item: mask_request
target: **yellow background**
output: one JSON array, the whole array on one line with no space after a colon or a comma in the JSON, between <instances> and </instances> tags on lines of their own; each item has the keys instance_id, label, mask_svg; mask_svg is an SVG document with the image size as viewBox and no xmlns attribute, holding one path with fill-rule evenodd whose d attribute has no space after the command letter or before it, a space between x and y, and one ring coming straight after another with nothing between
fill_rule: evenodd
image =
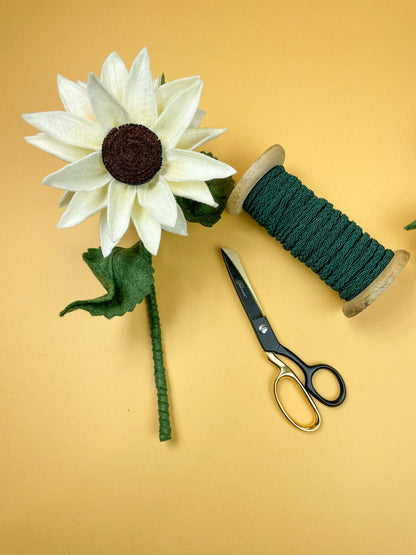
<instances>
[{"instance_id":1,"label":"yellow background","mask_svg":"<svg viewBox=\"0 0 416 555\"><path fill-rule=\"evenodd\" d=\"M402 230L416 215L416 3L403 0L228 1L64 2L18 0L1 8L2 65L1 118L1 271L0 554L118 554L410 554L416 552L415 505L415 409L416 233ZM35 133L19 114L61 108L56 88L56 73L84 81L89 71L99 72L106 55L116 49L129 66L140 49L148 46L154 76L165 71L167 80L200 73L205 83L201 105L208 112L203 125L229 129L209 147L242 174L265 149L277 141L286 149L286 169L346 213L386 247L407 249L413 256L401 276L371 307L353 320L343 317L340 298L307 268L293 258L247 215L226 216L212 229L190 224L188 238L164 234L155 267L169 382L174 441L158 443L155 392L145 306L110 322L79 311L60 319L57 312L70 301L101 294L100 287L80 258L83 251L98 244L97 217L71 230L57 230L59 191L41 185L41 179L63 163L23 142L23 136ZM264 359L226 273L218 248L228 246L239 252L267 314L282 341L309 362L324 361L336 366L347 381L348 399L338 410L320 406L324 424L315 435L292 430L279 413L271 390L276 370ZM136 237L130 230L122 244L131 245Z\"/></svg>"}]
</instances>

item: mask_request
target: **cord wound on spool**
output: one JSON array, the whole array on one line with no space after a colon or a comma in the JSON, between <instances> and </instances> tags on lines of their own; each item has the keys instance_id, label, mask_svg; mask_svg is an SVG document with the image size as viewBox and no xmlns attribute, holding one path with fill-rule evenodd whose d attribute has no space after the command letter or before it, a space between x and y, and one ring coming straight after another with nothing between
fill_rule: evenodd
<instances>
[{"instance_id":1,"label":"cord wound on spool","mask_svg":"<svg viewBox=\"0 0 416 555\"><path fill-rule=\"evenodd\" d=\"M290 174L283 168L284 150L278 145L274 145L263 154L244 175L235 188L226 207L230 213L238 213L243 208L293 255L308 266L346 301L343 307L344 314L349 317L356 315L377 298L395 278L407 262L409 255L406 251L393 251L385 248L346 216L325 199L316 197L297 177Z\"/></svg>"}]
</instances>

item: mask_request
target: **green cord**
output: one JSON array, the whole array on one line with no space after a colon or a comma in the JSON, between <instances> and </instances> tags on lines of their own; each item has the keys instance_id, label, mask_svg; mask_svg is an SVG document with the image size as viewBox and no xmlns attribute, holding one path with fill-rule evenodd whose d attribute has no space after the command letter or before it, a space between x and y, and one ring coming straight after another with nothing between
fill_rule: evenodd
<instances>
[{"instance_id":1,"label":"green cord","mask_svg":"<svg viewBox=\"0 0 416 555\"><path fill-rule=\"evenodd\" d=\"M370 285L391 260L394 254L392 250L386 249L366 233L354 222L324 199L316 197L312 191L303 185L297 177L286 172L283 166L277 166L264 175L248 195L244 203L244 209L294 256L311 268L322 280L339 293L341 298L349 301Z\"/></svg>"},{"instance_id":2,"label":"green cord","mask_svg":"<svg viewBox=\"0 0 416 555\"><path fill-rule=\"evenodd\" d=\"M165 441L171 439L171 430L169 414L169 408L167 386L163 356L162 341L160 321L156 297L156 291L153 283L150 293L146 296L150 325L150 332L151 336L154 366L154 373L157 392L159 423L159 437L160 441Z\"/></svg>"}]
</instances>

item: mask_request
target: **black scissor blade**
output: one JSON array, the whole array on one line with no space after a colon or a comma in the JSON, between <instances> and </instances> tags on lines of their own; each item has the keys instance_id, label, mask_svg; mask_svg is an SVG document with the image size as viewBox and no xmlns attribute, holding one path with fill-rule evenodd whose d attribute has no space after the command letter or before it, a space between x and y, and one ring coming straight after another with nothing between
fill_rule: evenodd
<instances>
[{"instance_id":1,"label":"black scissor blade","mask_svg":"<svg viewBox=\"0 0 416 555\"><path fill-rule=\"evenodd\" d=\"M246 313L248 316L259 341L263 349L268 352L277 352L280 346L278 341L267 319L263 314L263 311L245 272L237 253L230 249L221 248L223 258L233 284Z\"/></svg>"},{"instance_id":2,"label":"black scissor blade","mask_svg":"<svg viewBox=\"0 0 416 555\"><path fill-rule=\"evenodd\" d=\"M233 284L241 302L248 316L251 321L260 317L263 316L263 312L258 301L255 296L253 289L245 273L237 253L230 249L221 248L222 255L227 269Z\"/></svg>"}]
</instances>

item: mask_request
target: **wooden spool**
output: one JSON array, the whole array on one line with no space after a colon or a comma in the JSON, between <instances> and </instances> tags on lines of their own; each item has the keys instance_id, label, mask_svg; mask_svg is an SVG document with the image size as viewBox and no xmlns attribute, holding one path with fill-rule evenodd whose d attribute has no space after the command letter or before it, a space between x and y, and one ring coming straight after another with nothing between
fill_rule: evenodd
<instances>
[{"instance_id":1,"label":"wooden spool","mask_svg":"<svg viewBox=\"0 0 416 555\"><path fill-rule=\"evenodd\" d=\"M235 187L229 198L227 205L227 211L231 214L239 214L242 210L245 199L261 178L273 168L278 165L283 165L285 158L285 154L284 150L281 146L276 144L267 149L252 165L244 174ZM404 250L397 250L389 263L367 288L351 300L344 303L342 309L345 316L350 317L357 315L374 301L396 278L409 260L410 254Z\"/></svg>"}]
</instances>

